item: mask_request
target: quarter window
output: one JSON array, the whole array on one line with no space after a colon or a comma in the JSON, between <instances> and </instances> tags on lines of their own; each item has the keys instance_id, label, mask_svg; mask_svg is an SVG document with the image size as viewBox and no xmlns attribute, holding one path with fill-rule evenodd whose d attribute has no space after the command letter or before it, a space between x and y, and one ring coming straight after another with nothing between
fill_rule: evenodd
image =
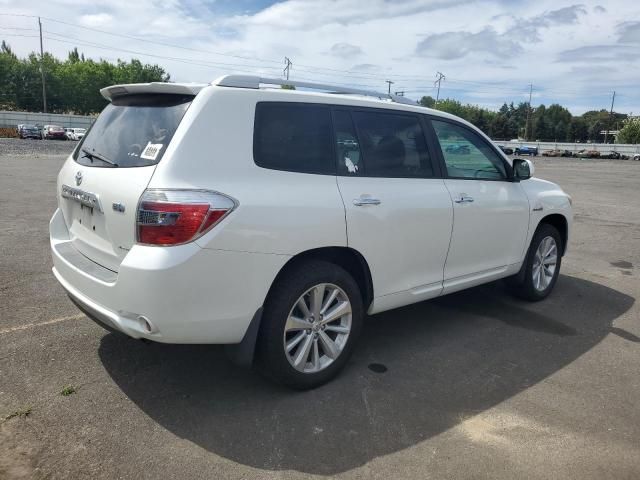
<instances>
[{"instance_id":1,"label":"quarter window","mask_svg":"<svg viewBox=\"0 0 640 480\"><path fill-rule=\"evenodd\" d=\"M353 118L358 136L357 146L362 155L363 166L358 165L358 173L368 176L381 177L433 177L433 171L424 135L419 120L416 116L390 113L354 111Z\"/></svg>"},{"instance_id":2,"label":"quarter window","mask_svg":"<svg viewBox=\"0 0 640 480\"><path fill-rule=\"evenodd\" d=\"M335 165L331 143L331 117L330 110L327 106L290 103L276 103L266 102L256 105L256 112L254 134L254 159L256 164L265 168L307 173L335 174Z\"/></svg>"},{"instance_id":3,"label":"quarter window","mask_svg":"<svg viewBox=\"0 0 640 480\"><path fill-rule=\"evenodd\" d=\"M505 179L507 175L503 161L498 155L479 135L464 127L448 122L432 120L432 124L439 142L446 166L448 176L454 178L494 179Z\"/></svg>"}]
</instances>

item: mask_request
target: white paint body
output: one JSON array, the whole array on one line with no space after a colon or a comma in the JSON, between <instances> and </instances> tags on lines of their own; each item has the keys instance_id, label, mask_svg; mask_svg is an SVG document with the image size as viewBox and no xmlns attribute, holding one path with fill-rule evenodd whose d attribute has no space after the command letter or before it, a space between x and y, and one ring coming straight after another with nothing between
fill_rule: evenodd
<instances>
[{"instance_id":1,"label":"white paint body","mask_svg":"<svg viewBox=\"0 0 640 480\"><path fill-rule=\"evenodd\" d=\"M253 131L256 102L264 101L302 102L380 108L440 116L470 125L454 116L423 108L352 96L273 89L236 88L211 85L150 84L131 87L138 92L189 92L196 94L163 157L157 166L130 168L97 168L80 166L70 155L58 175L58 209L49 224L55 276L74 300L109 320L112 326L133 337L173 343L240 343L255 312L261 307L278 272L293 257L309 250L326 247L349 247L362 254L371 271L373 296L367 312L377 313L518 273L537 225L544 216L558 212L571 224L570 198L556 185L535 178L521 182L476 180L347 177L278 171L258 167L253 160ZM186 245L167 247L136 245L135 228L137 202L146 188L199 189L219 191L237 200L239 206L209 233ZM78 221L88 215L78 204L60 197L62 185L73 185L78 171L83 175L82 189L99 194L102 210L82 224ZM368 194L381 200L381 205L353 206L353 199ZM456 204L454 198L463 193L474 197L474 204ZM127 205L124 213L111 210L112 202ZM145 316L154 326L150 333L138 317ZM80 261L73 262L63 251L78 252Z\"/></svg>"}]
</instances>

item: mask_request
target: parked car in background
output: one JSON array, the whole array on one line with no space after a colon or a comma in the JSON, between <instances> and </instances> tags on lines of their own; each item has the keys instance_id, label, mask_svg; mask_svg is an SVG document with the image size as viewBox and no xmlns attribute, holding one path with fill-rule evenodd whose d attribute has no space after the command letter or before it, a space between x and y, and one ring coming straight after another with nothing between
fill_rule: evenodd
<instances>
[{"instance_id":1,"label":"parked car in background","mask_svg":"<svg viewBox=\"0 0 640 480\"><path fill-rule=\"evenodd\" d=\"M580 158L599 158L600 156L600 152L596 150L588 150L584 149L579 151L575 154L575 157Z\"/></svg>"},{"instance_id":2,"label":"parked car in background","mask_svg":"<svg viewBox=\"0 0 640 480\"><path fill-rule=\"evenodd\" d=\"M549 157L572 157L573 153L569 150L553 149L554 150L549 150L542 152L542 156Z\"/></svg>"},{"instance_id":3,"label":"parked car in background","mask_svg":"<svg viewBox=\"0 0 640 480\"><path fill-rule=\"evenodd\" d=\"M623 159L623 157L625 157L618 152L614 151L610 151L606 153L600 153L600 158L611 159Z\"/></svg>"},{"instance_id":4,"label":"parked car in background","mask_svg":"<svg viewBox=\"0 0 640 480\"><path fill-rule=\"evenodd\" d=\"M37 139L42 139L42 133L36 125L30 124L22 124L18 126L18 134L19 138L24 139L30 138Z\"/></svg>"},{"instance_id":5,"label":"parked car in background","mask_svg":"<svg viewBox=\"0 0 640 480\"><path fill-rule=\"evenodd\" d=\"M527 146L522 146L520 147L516 147L514 151L515 156L516 155L526 155L537 156L538 154L538 149L537 147Z\"/></svg>"},{"instance_id":6,"label":"parked car in background","mask_svg":"<svg viewBox=\"0 0 640 480\"><path fill-rule=\"evenodd\" d=\"M65 129L61 126L53 125L44 125L43 130L43 139L56 139L67 140Z\"/></svg>"},{"instance_id":7,"label":"parked car in background","mask_svg":"<svg viewBox=\"0 0 640 480\"><path fill-rule=\"evenodd\" d=\"M545 157L560 157L562 153L562 151L558 149L555 149L551 150L543 151L541 155Z\"/></svg>"},{"instance_id":8,"label":"parked car in background","mask_svg":"<svg viewBox=\"0 0 640 480\"><path fill-rule=\"evenodd\" d=\"M84 128L65 128L66 135L67 139L72 140L78 141L82 139L86 133L86 129Z\"/></svg>"},{"instance_id":9,"label":"parked car in background","mask_svg":"<svg viewBox=\"0 0 640 480\"><path fill-rule=\"evenodd\" d=\"M640 154L634 154L631 158L636 161L640 161Z\"/></svg>"},{"instance_id":10,"label":"parked car in background","mask_svg":"<svg viewBox=\"0 0 640 480\"><path fill-rule=\"evenodd\" d=\"M367 316L505 278L516 295L534 302L547 298L556 284L572 227L571 198L556 184L533 177L534 167L530 160L509 160L482 131L463 119L413 104L393 95L390 102L352 92L320 93L327 85L301 84L314 92L261 87L290 81L231 74L208 84L153 83L110 86L100 91L109 102L90 131L61 167L56 188L58 207L50 222L50 241L54 275L76 305L94 321L131 337L166 343L227 344L237 361L256 365L273 379L297 389L313 388L332 379L347 364ZM395 322L387 328L411 327Z\"/></svg>"},{"instance_id":11,"label":"parked car in background","mask_svg":"<svg viewBox=\"0 0 640 480\"><path fill-rule=\"evenodd\" d=\"M498 147L501 151L507 155L512 155L514 152L513 148L504 146L502 145L498 145Z\"/></svg>"}]
</instances>

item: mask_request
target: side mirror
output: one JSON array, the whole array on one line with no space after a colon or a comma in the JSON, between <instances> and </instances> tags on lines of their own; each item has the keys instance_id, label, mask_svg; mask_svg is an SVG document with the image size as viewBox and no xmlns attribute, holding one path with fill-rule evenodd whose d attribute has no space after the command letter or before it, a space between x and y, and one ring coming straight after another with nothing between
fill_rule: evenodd
<instances>
[{"instance_id":1,"label":"side mirror","mask_svg":"<svg viewBox=\"0 0 640 480\"><path fill-rule=\"evenodd\" d=\"M534 166L532 161L525 159L514 159L513 164L514 178L518 180L524 180L528 179L532 177L534 173Z\"/></svg>"}]
</instances>

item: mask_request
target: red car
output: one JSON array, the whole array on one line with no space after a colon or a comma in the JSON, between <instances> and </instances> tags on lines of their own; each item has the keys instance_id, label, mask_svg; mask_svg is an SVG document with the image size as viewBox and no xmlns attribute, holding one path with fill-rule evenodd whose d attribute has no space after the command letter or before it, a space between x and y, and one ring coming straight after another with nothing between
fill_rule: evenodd
<instances>
[{"instance_id":1,"label":"red car","mask_svg":"<svg viewBox=\"0 0 640 480\"><path fill-rule=\"evenodd\" d=\"M66 133L63 127L54 125L45 125L43 131L44 135L44 139L56 139L67 140Z\"/></svg>"}]
</instances>

